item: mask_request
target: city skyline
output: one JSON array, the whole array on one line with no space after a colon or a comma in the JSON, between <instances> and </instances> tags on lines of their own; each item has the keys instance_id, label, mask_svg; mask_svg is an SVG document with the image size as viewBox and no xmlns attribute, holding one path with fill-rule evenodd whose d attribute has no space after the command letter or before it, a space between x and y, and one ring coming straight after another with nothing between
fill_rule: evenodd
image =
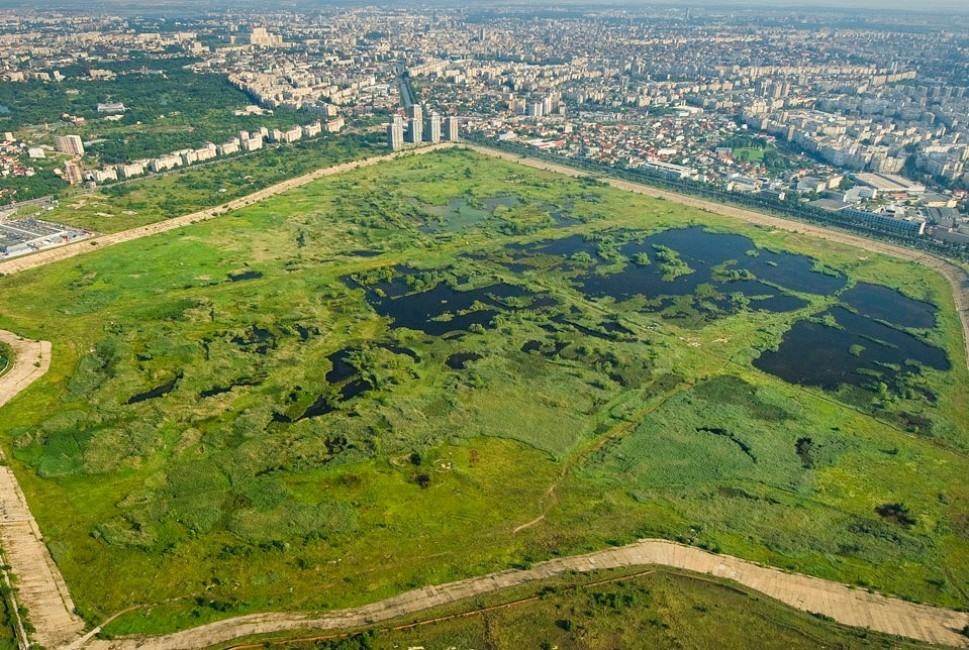
<instances>
[{"instance_id":1,"label":"city skyline","mask_svg":"<svg viewBox=\"0 0 969 650\"><path fill-rule=\"evenodd\" d=\"M425 6L453 9L502 8L512 7L527 10L555 12L558 8L609 7L635 9L652 6L692 8L715 10L734 10L776 8L788 10L809 10L821 8L839 13L846 13L855 10L881 10L904 14L954 12L967 15L969 8L960 0L929 0L916 6L902 0L693 0L686 2L675 0L580 0L561 2L535 9L533 4L519 0L493 0L489 2L469 4L456 0L407 0L372 4L363 0L278 0L267 8L282 10L311 10L315 7L348 6L366 6L411 8ZM254 0L203 0L199 2L184 0L163 0L159 2L128 2L124 0L97 0L88 6L133 13L203 12L229 9L266 10L266 3ZM83 11L76 4L57 0L43 0L39 3L28 0L0 0L0 9L21 9Z\"/></svg>"}]
</instances>

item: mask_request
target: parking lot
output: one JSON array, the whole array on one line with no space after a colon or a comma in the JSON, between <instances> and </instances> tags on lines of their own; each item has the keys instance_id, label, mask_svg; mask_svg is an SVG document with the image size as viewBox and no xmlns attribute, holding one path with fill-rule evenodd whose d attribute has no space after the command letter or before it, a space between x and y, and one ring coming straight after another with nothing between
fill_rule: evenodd
<instances>
[{"instance_id":1,"label":"parking lot","mask_svg":"<svg viewBox=\"0 0 969 650\"><path fill-rule=\"evenodd\" d=\"M8 258L23 255L83 239L90 236L89 232L33 218L0 222L0 258Z\"/></svg>"}]
</instances>

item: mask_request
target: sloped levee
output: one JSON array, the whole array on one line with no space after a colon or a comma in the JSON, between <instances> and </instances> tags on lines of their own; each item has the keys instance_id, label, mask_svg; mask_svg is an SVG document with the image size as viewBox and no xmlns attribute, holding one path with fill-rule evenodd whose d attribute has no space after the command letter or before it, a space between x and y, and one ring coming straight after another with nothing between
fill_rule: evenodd
<instances>
[{"instance_id":1,"label":"sloped levee","mask_svg":"<svg viewBox=\"0 0 969 650\"><path fill-rule=\"evenodd\" d=\"M969 614L907 602L813 577L788 573L729 556L720 555L665 540L645 539L632 544L583 555L555 559L537 564L527 570L509 570L445 584L421 588L361 607L335 611L324 615L262 614L238 617L159 637L126 638L108 641L96 640L71 646L107 650L179 650L210 646L246 636L302 629L337 630L376 624L481 595L572 572L586 572L623 567L661 565L729 579L798 609L827 616L840 623L936 644L965 646L968 639L959 632L969 623Z\"/></svg>"},{"instance_id":2,"label":"sloped levee","mask_svg":"<svg viewBox=\"0 0 969 650\"><path fill-rule=\"evenodd\" d=\"M84 623L74 612L74 605L64 580L49 552L39 528L28 507L26 499L12 471L0 452L0 540L6 561L16 581L15 586L18 601L27 611L28 620L35 630L30 636L33 643L50 648L58 647L77 636L84 628ZM0 408L47 372L51 358L51 343L44 341L32 341L21 338L10 332L0 330L0 340L11 348L14 356L12 366L0 378Z\"/></svg>"}]
</instances>

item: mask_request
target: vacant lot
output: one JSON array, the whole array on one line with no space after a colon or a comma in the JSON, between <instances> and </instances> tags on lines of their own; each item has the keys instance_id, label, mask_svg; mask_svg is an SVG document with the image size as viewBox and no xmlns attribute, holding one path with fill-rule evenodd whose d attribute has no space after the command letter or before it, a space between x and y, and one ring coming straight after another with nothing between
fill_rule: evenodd
<instances>
[{"instance_id":1,"label":"vacant lot","mask_svg":"<svg viewBox=\"0 0 969 650\"><path fill-rule=\"evenodd\" d=\"M654 534L946 606L965 605L969 560L967 371L962 362L961 330L946 280L921 267L796 235L762 230L684 207L450 150L329 178L225 217L0 281L0 327L55 343L52 370L2 414L0 435L83 616L94 623L136 602L144 605L111 622L112 633L166 631L244 612L327 608L364 603L407 589Z\"/></svg>"}]
</instances>

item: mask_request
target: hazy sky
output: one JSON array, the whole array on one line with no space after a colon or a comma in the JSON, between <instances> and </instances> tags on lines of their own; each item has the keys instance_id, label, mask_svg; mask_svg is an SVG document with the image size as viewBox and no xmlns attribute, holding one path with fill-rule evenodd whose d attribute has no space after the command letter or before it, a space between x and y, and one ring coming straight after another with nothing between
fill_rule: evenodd
<instances>
[{"instance_id":1,"label":"hazy sky","mask_svg":"<svg viewBox=\"0 0 969 650\"><path fill-rule=\"evenodd\" d=\"M700 7L755 7L852 9L933 12L939 11L969 13L969 0L686 0L572 0L539 3L526 0L351 0L344 2L337 0L94 0L81 4L74 0L0 0L0 7L12 7L42 9L49 8L96 11L111 8L125 9L129 13L143 7L148 11L176 7L203 9L230 7L253 9L292 8L342 4L388 6L413 6L420 5L485 7L498 5L533 6L540 8L599 6L612 4L629 6L657 4Z\"/></svg>"}]
</instances>

